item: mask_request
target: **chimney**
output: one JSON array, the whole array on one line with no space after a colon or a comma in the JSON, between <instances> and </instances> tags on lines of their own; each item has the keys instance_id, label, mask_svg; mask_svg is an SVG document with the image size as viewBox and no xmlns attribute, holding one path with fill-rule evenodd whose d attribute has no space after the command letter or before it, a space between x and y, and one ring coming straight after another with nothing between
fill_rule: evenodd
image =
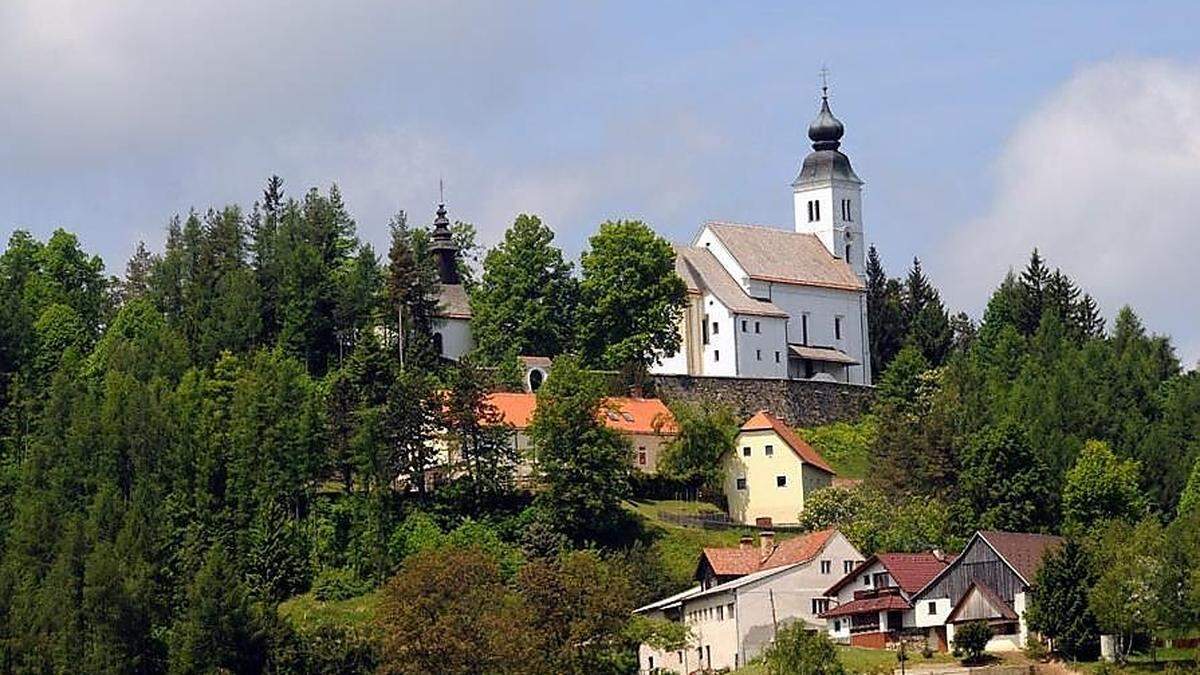
<instances>
[{"instance_id":1,"label":"chimney","mask_svg":"<svg viewBox=\"0 0 1200 675\"><path fill-rule=\"evenodd\" d=\"M754 542L754 538L749 535L745 535L740 538L739 543L739 550L750 550L753 546Z\"/></svg>"},{"instance_id":2,"label":"chimney","mask_svg":"<svg viewBox=\"0 0 1200 675\"><path fill-rule=\"evenodd\" d=\"M774 547L774 532L770 530L764 530L759 532L760 548L760 554L762 559L765 560L771 553Z\"/></svg>"}]
</instances>

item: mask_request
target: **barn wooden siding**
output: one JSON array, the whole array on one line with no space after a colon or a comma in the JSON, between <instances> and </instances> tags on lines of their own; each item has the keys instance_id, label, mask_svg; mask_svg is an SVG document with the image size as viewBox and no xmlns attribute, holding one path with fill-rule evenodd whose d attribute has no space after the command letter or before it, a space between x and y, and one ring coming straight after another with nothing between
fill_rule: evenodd
<instances>
[{"instance_id":1,"label":"barn wooden siding","mask_svg":"<svg viewBox=\"0 0 1200 675\"><path fill-rule=\"evenodd\" d=\"M984 584L1012 607L1015 594L1025 590L1025 585L1006 563L981 538L976 537L958 559L953 562L946 572L930 586L913 598L915 603L924 598L950 598L952 605L956 605L974 581Z\"/></svg>"}]
</instances>

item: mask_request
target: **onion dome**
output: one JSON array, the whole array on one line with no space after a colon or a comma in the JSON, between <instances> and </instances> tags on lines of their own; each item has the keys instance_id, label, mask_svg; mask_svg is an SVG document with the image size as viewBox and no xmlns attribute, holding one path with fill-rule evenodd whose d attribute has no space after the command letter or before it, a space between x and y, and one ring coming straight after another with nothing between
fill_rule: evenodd
<instances>
[{"instance_id":1,"label":"onion dome","mask_svg":"<svg viewBox=\"0 0 1200 675\"><path fill-rule=\"evenodd\" d=\"M823 90L821 108L817 116L809 126L808 135L813 142L813 150L837 150L840 145L840 140L844 134L844 126L832 113L829 107L827 93Z\"/></svg>"},{"instance_id":2,"label":"onion dome","mask_svg":"<svg viewBox=\"0 0 1200 675\"><path fill-rule=\"evenodd\" d=\"M435 258L439 274L439 279L442 284L456 284L460 283L457 265L457 256L458 250L453 240L445 204L441 203L438 208L431 233L430 249Z\"/></svg>"}]
</instances>

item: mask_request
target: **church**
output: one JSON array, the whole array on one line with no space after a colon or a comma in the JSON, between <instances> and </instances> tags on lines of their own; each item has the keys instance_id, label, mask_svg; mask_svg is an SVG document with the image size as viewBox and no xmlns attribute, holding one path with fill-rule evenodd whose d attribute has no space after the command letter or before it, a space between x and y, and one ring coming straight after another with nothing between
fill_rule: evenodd
<instances>
[{"instance_id":1,"label":"church","mask_svg":"<svg viewBox=\"0 0 1200 675\"><path fill-rule=\"evenodd\" d=\"M719 222L705 223L689 245L677 245L675 269L688 288L687 304L680 326L682 345L678 352L665 357L651 369L654 374L745 378L808 379L871 385L865 278L866 247L862 222L861 182L846 155L839 150L845 127L831 112L824 90L820 110L807 131L813 145L792 185L795 220L793 229ZM439 354L456 360L472 349L469 300L458 276L449 222L443 204L438 210L431 238L440 276L438 324L434 338Z\"/></svg>"},{"instance_id":2,"label":"church","mask_svg":"<svg viewBox=\"0 0 1200 675\"><path fill-rule=\"evenodd\" d=\"M657 374L748 378L809 379L871 385L865 278L866 247L862 222L861 195L862 181L855 173L847 156L839 150L845 127L830 111L827 93L823 90L820 112L807 130L813 146L793 183L794 229L710 221L701 228L688 246L676 246L676 270L688 287L688 301L680 327L683 342L679 351L662 359L651 371Z\"/></svg>"}]
</instances>

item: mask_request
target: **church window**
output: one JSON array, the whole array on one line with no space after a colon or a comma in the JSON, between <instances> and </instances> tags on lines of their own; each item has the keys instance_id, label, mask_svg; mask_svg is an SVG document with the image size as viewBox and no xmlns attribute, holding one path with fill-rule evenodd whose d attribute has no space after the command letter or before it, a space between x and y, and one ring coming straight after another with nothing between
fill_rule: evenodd
<instances>
[{"instance_id":1,"label":"church window","mask_svg":"<svg viewBox=\"0 0 1200 675\"><path fill-rule=\"evenodd\" d=\"M809 317L807 313L803 314L801 318L802 328L802 344L807 345L809 341L808 332L808 319Z\"/></svg>"},{"instance_id":2,"label":"church window","mask_svg":"<svg viewBox=\"0 0 1200 675\"><path fill-rule=\"evenodd\" d=\"M762 360L762 354L761 349L756 349L756 358L757 362Z\"/></svg>"},{"instance_id":3,"label":"church window","mask_svg":"<svg viewBox=\"0 0 1200 675\"><path fill-rule=\"evenodd\" d=\"M821 221L820 206L820 200L813 201L814 205L815 221Z\"/></svg>"},{"instance_id":4,"label":"church window","mask_svg":"<svg viewBox=\"0 0 1200 675\"><path fill-rule=\"evenodd\" d=\"M742 320L741 322L741 326L742 332L748 332L748 324L747 320Z\"/></svg>"},{"instance_id":5,"label":"church window","mask_svg":"<svg viewBox=\"0 0 1200 675\"><path fill-rule=\"evenodd\" d=\"M761 324L759 321L755 321L755 333L761 333Z\"/></svg>"},{"instance_id":6,"label":"church window","mask_svg":"<svg viewBox=\"0 0 1200 675\"><path fill-rule=\"evenodd\" d=\"M839 340L842 339L842 317L838 316L834 318L835 339Z\"/></svg>"},{"instance_id":7,"label":"church window","mask_svg":"<svg viewBox=\"0 0 1200 675\"><path fill-rule=\"evenodd\" d=\"M848 199L843 199L841 203L842 205L842 217L844 221L853 222L852 213L852 202Z\"/></svg>"},{"instance_id":8,"label":"church window","mask_svg":"<svg viewBox=\"0 0 1200 675\"><path fill-rule=\"evenodd\" d=\"M774 357L775 363L780 363L781 359L781 354L778 350L774 352Z\"/></svg>"},{"instance_id":9,"label":"church window","mask_svg":"<svg viewBox=\"0 0 1200 675\"><path fill-rule=\"evenodd\" d=\"M813 206L814 202L810 200L807 202L808 216L808 222L814 222L814 210Z\"/></svg>"},{"instance_id":10,"label":"church window","mask_svg":"<svg viewBox=\"0 0 1200 675\"><path fill-rule=\"evenodd\" d=\"M719 361L720 355L720 354L719 350L714 350L714 361Z\"/></svg>"},{"instance_id":11,"label":"church window","mask_svg":"<svg viewBox=\"0 0 1200 675\"><path fill-rule=\"evenodd\" d=\"M845 249L845 260L849 263L851 260L851 244L846 244Z\"/></svg>"},{"instance_id":12,"label":"church window","mask_svg":"<svg viewBox=\"0 0 1200 675\"><path fill-rule=\"evenodd\" d=\"M719 323L713 320L712 325L712 334L715 335L719 333Z\"/></svg>"},{"instance_id":13,"label":"church window","mask_svg":"<svg viewBox=\"0 0 1200 675\"><path fill-rule=\"evenodd\" d=\"M706 313L702 322L702 336L703 344L709 344L710 341L708 324L709 318Z\"/></svg>"}]
</instances>

